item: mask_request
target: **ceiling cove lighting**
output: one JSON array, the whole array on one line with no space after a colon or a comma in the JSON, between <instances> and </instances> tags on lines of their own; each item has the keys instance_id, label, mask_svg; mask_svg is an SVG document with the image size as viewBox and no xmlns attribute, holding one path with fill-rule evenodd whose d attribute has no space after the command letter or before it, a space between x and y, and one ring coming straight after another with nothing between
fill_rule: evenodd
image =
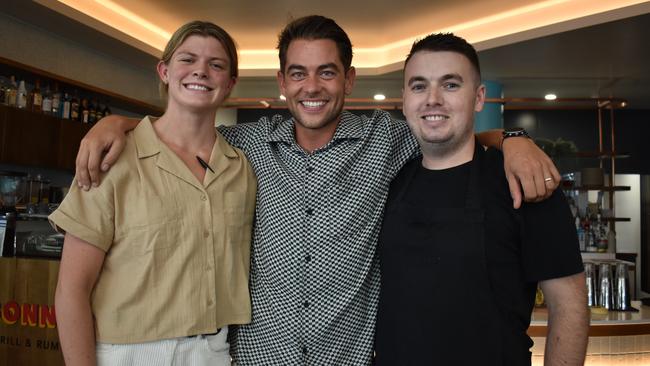
<instances>
[{"instance_id":1,"label":"ceiling cove lighting","mask_svg":"<svg viewBox=\"0 0 650 366\"><path fill-rule=\"evenodd\" d=\"M543 97L547 100L552 101L557 99L557 95L553 94L547 94Z\"/></svg>"},{"instance_id":2,"label":"ceiling cove lighting","mask_svg":"<svg viewBox=\"0 0 650 366\"><path fill-rule=\"evenodd\" d=\"M386 99L386 96L383 94L376 94L373 96L374 100L378 101L382 101Z\"/></svg>"},{"instance_id":3,"label":"ceiling cove lighting","mask_svg":"<svg viewBox=\"0 0 650 366\"><path fill-rule=\"evenodd\" d=\"M408 53L414 40L431 33L453 32L466 39L480 51L504 45L610 21L647 13L650 8L650 0L610 0L604 1L582 0L519 0L510 5L493 12L483 11L468 20L425 29L422 34L404 38L388 39L384 42L370 44L366 47L355 48L354 64L358 75L378 75L402 69L404 56ZM176 23L162 24L146 14L141 14L132 3L122 0L33 0L40 4L152 55L159 58L174 29L184 21L176 18ZM265 49L240 48L239 69L243 76L275 76L278 68L277 51L271 46ZM433 13L431 24L437 24ZM152 1L141 1L147 4L156 3Z\"/></svg>"}]
</instances>

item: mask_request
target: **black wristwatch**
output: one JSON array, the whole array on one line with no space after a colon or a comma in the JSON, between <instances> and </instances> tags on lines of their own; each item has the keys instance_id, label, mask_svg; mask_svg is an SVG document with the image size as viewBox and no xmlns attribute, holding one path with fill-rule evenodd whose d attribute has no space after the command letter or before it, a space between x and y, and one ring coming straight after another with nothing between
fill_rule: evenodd
<instances>
[{"instance_id":1,"label":"black wristwatch","mask_svg":"<svg viewBox=\"0 0 650 366\"><path fill-rule=\"evenodd\" d=\"M510 128L507 128L503 130L502 134L504 139L512 137L529 137L528 133L523 128L519 127L514 127Z\"/></svg>"},{"instance_id":2,"label":"black wristwatch","mask_svg":"<svg viewBox=\"0 0 650 366\"><path fill-rule=\"evenodd\" d=\"M500 145L500 150L503 150L503 143L507 138L516 137L523 137L530 138L530 137L527 132L523 128L519 127L510 127L512 128L508 128L504 129L502 133L502 137Z\"/></svg>"}]
</instances>

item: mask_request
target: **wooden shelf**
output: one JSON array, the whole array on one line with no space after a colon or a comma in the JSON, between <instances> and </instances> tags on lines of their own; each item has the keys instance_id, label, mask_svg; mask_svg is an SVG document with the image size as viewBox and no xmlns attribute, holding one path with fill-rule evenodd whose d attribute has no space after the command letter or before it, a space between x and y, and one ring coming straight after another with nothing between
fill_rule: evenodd
<instances>
[{"instance_id":1,"label":"wooden shelf","mask_svg":"<svg viewBox=\"0 0 650 366\"><path fill-rule=\"evenodd\" d=\"M561 183L560 185L564 191L568 191L572 190L579 191L603 191L607 192L624 191L630 191L632 187L628 186L611 186L613 187L608 186L594 185L572 186Z\"/></svg>"},{"instance_id":2,"label":"wooden shelf","mask_svg":"<svg viewBox=\"0 0 650 366\"><path fill-rule=\"evenodd\" d=\"M605 218L601 217L602 222L603 221L614 222L631 222L631 218L621 217L611 217Z\"/></svg>"},{"instance_id":3,"label":"wooden shelf","mask_svg":"<svg viewBox=\"0 0 650 366\"><path fill-rule=\"evenodd\" d=\"M615 159L622 158L628 158L631 156L626 153L622 153L614 151L585 151L583 152L578 152L574 153L574 156L580 158L591 158L604 159L617 158Z\"/></svg>"}]
</instances>

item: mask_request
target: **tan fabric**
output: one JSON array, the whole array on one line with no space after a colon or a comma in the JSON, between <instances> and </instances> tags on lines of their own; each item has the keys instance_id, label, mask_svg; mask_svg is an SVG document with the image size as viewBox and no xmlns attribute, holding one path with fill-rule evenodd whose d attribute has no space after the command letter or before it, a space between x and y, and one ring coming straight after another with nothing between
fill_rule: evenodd
<instances>
[{"instance_id":1,"label":"tan fabric","mask_svg":"<svg viewBox=\"0 0 650 366\"><path fill-rule=\"evenodd\" d=\"M218 132L209 163L214 172L207 171L202 185L180 159L158 139L149 119L145 118L127 138L126 148L114 166L104 177L100 186L87 192L79 190L75 179L66 198L50 218L53 225L107 252L103 268L92 296L92 307L96 322L97 341L108 343L134 343L213 332L226 325L250 322L251 312L248 282L250 263L250 247L256 190L256 181L252 168L241 151L230 146Z\"/></svg>"}]
</instances>

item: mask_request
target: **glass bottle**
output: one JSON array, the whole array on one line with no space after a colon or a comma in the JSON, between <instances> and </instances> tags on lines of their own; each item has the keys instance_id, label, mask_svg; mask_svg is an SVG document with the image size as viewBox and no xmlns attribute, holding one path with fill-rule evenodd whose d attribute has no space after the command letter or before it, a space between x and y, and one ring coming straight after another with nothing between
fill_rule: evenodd
<instances>
[{"instance_id":1,"label":"glass bottle","mask_svg":"<svg viewBox=\"0 0 650 366\"><path fill-rule=\"evenodd\" d=\"M77 96L77 92L75 90L75 93L71 100L70 105L70 119L74 121L80 121L80 111L79 100Z\"/></svg>"},{"instance_id":2,"label":"glass bottle","mask_svg":"<svg viewBox=\"0 0 650 366\"><path fill-rule=\"evenodd\" d=\"M61 104L61 109L60 118L65 119L71 119L71 100L70 96L66 93L64 93Z\"/></svg>"},{"instance_id":3,"label":"glass bottle","mask_svg":"<svg viewBox=\"0 0 650 366\"><path fill-rule=\"evenodd\" d=\"M52 94L50 90L49 86L46 86L43 92L42 97L43 95L42 104L42 112L45 114L50 115L52 114L53 104Z\"/></svg>"},{"instance_id":4,"label":"glass bottle","mask_svg":"<svg viewBox=\"0 0 650 366\"><path fill-rule=\"evenodd\" d=\"M16 107L21 109L25 109L27 106L27 91L24 80L21 80L17 89L16 102Z\"/></svg>"},{"instance_id":5,"label":"glass bottle","mask_svg":"<svg viewBox=\"0 0 650 366\"><path fill-rule=\"evenodd\" d=\"M29 106L31 111L42 113L42 107L43 97L42 92L40 88L40 80L36 78L35 86L30 93L28 101Z\"/></svg>"},{"instance_id":6,"label":"glass bottle","mask_svg":"<svg viewBox=\"0 0 650 366\"><path fill-rule=\"evenodd\" d=\"M10 78L9 84L6 91L4 104L14 107L16 106L17 90L17 85L15 79L16 78L12 75Z\"/></svg>"},{"instance_id":7,"label":"glass bottle","mask_svg":"<svg viewBox=\"0 0 650 366\"><path fill-rule=\"evenodd\" d=\"M58 84L56 81L54 84L54 89L52 95L52 103L51 114L56 117L61 118L61 112L62 96L60 90L59 92Z\"/></svg>"}]
</instances>

